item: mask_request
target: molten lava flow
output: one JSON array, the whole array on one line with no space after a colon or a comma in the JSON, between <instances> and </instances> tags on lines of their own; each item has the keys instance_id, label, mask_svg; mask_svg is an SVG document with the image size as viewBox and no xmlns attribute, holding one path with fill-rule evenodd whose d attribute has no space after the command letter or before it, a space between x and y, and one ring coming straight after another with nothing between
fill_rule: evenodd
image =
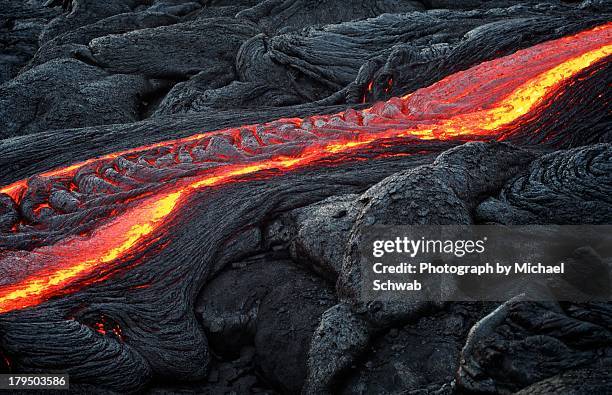
<instances>
[{"instance_id":1,"label":"molten lava flow","mask_svg":"<svg viewBox=\"0 0 612 395\"><path fill-rule=\"evenodd\" d=\"M94 329L103 336L110 335L116 338L121 341L124 341L122 328L117 323L109 322L103 314L96 323L93 324Z\"/></svg>"},{"instance_id":2,"label":"molten lava flow","mask_svg":"<svg viewBox=\"0 0 612 395\"><path fill-rule=\"evenodd\" d=\"M400 98L395 98L362 111L349 110L341 114L311 117L306 119L284 119L266 124L208 133L111 154L39 175L66 183L65 188L71 191L78 187L69 179L86 166L108 162L126 155L134 156L142 152L148 166L176 166L176 160L164 162L150 157L150 153L180 156L200 149L201 171L169 179L154 194L148 193L132 200L126 209L85 235L71 236L55 244L37 248L32 251L5 251L0 254L0 267L27 261L31 267L44 267L0 288L0 313L35 306L52 297L64 293L68 285L106 269L119 259L137 255L146 249L160 229L188 196L200 189L239 181L263 171L269 171L268 176L307 166L342 153L350 153L386 138L439 139L486 137L500 137L506 127L520 125L547 105L547 99L575 75L612 53L612 23L568 37L543 43L502 58L487 62L450 76L433 85ZM20 181L0 189L18 203L28 190L29 183ZM231 141L241 157L212 147L221 142ZM116 167L106 168L105 175L118 174ZM287 151L276 150L284 144L291 148ZM45 203L38 203L37 207L51 208ZM119 188L109 181L108 188ZM205 152L199 147L208 144ZM94 280L82 281L83 286ZM123 190L127 191L134 186L126 186ZM214 166L202 166L214 162Z\"/></svg>"},{"instance_id":3,"label":"molten lava flow","mask_svg":"<svg viewBox=\"0 0 612 395\"><path fill-rule=\"evenodd\" d=\"M24 281L11 285L2 288L0 299L0 311L5 310L5 304L9 301L21 301L33 305L37 304L46 299L45 294L58 292L76 278L83 274L87 274L116 259L132 248L140 240L152 233L172 211L181 195L180 191L157 196L143 201L139 205L125 212L114 221L107 225L99 228L88 238L79 237L71 239L66 242L40 248L36 252L36 259L48 259L50 264L47 270L40 272ZM52 261L62 261L61 265L53 267ZM79 250L84 247L88 248L86 252Z\"/></svg>"}]
</instances>

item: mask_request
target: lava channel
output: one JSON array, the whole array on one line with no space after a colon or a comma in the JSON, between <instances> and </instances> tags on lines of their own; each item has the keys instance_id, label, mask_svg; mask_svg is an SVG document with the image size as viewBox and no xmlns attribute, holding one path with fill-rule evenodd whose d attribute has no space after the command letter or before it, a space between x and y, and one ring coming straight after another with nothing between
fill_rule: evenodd
<instances>
[{"instance_id":1,"label":"lava channel","mask_svg":"<svg viewBox=\"0 0 612 395\"><path fill-rule=\"evenodd\" d=\"M156 183L152 193L150 189L137 196L130 195L130 201L123 210L108 217L100 218L95 228L85 234L68 236L53 244L41 246L29 251L0 251L0 266L3 270L20 265L29 269L6 284L0 285L0 314L35 306L53 297L65 294L105 278L102 274L129 257L136 256L155 240L154 236L162 233L164 226L191 194L200 189L257 178L270 177L337 157L338 153L349 154L384 139L429 140L504 138L504 132L528 122L550 105L550 98L574 76L612 53L612 22L574 35L542 43L507 56L483 63L447 77L432 85L405 96L393 98L361 111L349 110L339 114L315 116L302 119L284 119L260 125L252 125L201 134L115 153L40 174L38 178L62 184L66 191L74 191L83 186L72 179L84 168L106 169L104 174L97 174L123 193L137 188L134 184L117 185L110 180L110 175L127 170L116 165L121 158L137 158L140 154L155 171L172 169L174 176ZM18 205L31 186L29 180L22 180L0 189ZM182 162L176 158L186 154L192 171L182 173L175 171ZM219 146L220 141L233 146L231 155ZM163 161L150 157L162 154L175 160ZM49 210L48 202L40 202L38 210ZM113 161L113 168L103 166ZM11 232L21 232L16 225ZM350 160L347 154L342 160Z\"/></svg>"}]
</instances>

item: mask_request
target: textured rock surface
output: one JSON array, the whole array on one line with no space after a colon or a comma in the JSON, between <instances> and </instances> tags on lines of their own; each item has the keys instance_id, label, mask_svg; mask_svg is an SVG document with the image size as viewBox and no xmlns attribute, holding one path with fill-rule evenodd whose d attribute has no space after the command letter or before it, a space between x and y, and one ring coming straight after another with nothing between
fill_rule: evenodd
<instances>
[{"instance_id":1,"label":"textured rock surface","mask_svg":"<svg viewBox=\"0 0 612 395\"><path fill-rule=\"evenodd\" d=\"M481 221L509 224L547 223L556 224L607 224L612 223L611 168L612 147L608 144L600 144L592 146L552 153L532 163L527 171L506 183L498 197L487 199L478 206L476 214Z\"/></svg>"},{"instance_id":2,"label":"textured rock surface","mask_svg":"<svg viewBox=\"0 0 612 395\"><path fill-rule=\"evenodd\" d=\"M604 393L608 391L612 385L610 378L609 372L601 369L596 370L585 369L581 370L571 370L556 376L543 380L516 393L521 395L530 394L545 394L570 392L583 394L596 393Z\"/></svg>"},{"instance_id":3,"label":"textured rock surface","mask_svg":"<svg viewBox=\"0 0 612 395\"><path fill-rule=\"evenodd\" d=\"M356 217L357 213L354 207L354 201L359 195L343 195L330 198L309 206L294 210L269 226L269 238L268 243L274 246L281 245L288 249L294 261L305 265L316 272L334 282L342 269L343 247L347 242L350 229Z\"/></svg>"},{"instance_id":4,"label":"textured rock surface","mask_svg":"<svg viewBox=\"0 0 612 395\"><path fill-rule=\"evenodd\" d=\"M351 311L351 306L346 304L338 304L324 313L319 325L313 333L308 362L308 375L304 391L308 393L325 393L335 386L335 382L340 374L346 372L354 363L356 359L368 345L370 338L370 329L367 322L363 318Z\"/></svg>"},{"instance_id":5,"label":"textured rock surface","mask_svg":"<svg viewBox=\"0 0 612 395\"><path fill-rule=\"evenodd\" d=\"M95 38L89 44L93 57L103 68L116 73L139 74L156 77L164 77L187 78L203 70L231 68L240 45L247 39L260 32L254 25L231 18L198 19L200 20L149 29L144 29L118 35L111 35Z\"/></svg>"},{"instance_id":6,"label":"textured rock surface","mask_svg":"<svg viewBox=\"0 0 612 395\"><path fill-rule=\"evenodd\" d=\"M288 277L283 285L277 284L275 288L264 300L259 312L255 338L255 345L257 353L257 360L262 373L278 388L284 392L295 393L300 391L306 377L306 362L314 330L317 326L323 312L335 303L336 299L333 289L322 284L314 279L302 276L295 278Z\"/></svg>"},{"instance_id":7,"label":"textured rock surface","mask_svg":"<svg viewBox=\"0 0 612 395\"><path fill-rule=\"evenodd\" d=\"M29 308L0 315L0 372L62 371L70 374L72 391L87 393L405 393L409 394L520 393L612 393L612 303L533 303L517 299L496 303L365 303L358 298L361 277L358 250L366 227L373 224L612 224L612 132L609 58L578 75L526 121L504 131L507 142L393 139L288 172L261 171L254 178L191 193L159 237L112 268L83 279L88 285ZM610 2L400 0L361 1L307 0L0 0L0 186L27 178L27 189L21 197L0 192L0 289L46 267L38 249L81 237L131 207L133 200L176 185L207 170L279 154L292 154L306 142L325 142L325 135L349 136L353 128L373 129L399 115L436 117L463 107L415 101L416 114L392 101L371 106L376 102L402 96L477 64L612 20ZM610 259L579 248L567 262L577 288L611 288ZM197 134L197 139L110 157L84 166L68 176L40 176L50 169L140 146ZM581 265L596 265L601 276L585 279ZM308 118L316 114L339 114L323 118ZM229 127L226 134L207 133ZM545 292L557 292L554 283Z\"/></svg>"},{"instance_id":8,"label":"textured rock surface","mask_svg":"<svg viewBox=\"0 0 612 395\"><path fill-rule=\"evenodd\" d=\"M351 372L340 387L344 393L390 393L416 391L433 392L439 390L453 380L458 367L459 361L456 357L465 343L468 332L477 319L487 310L487 306L478 304L466 304L456 303L432 314L428 314L405 326L393 327L378 336L370 345L354 372Z\"/></svg>"},{"instance_id":9,"label":"textured rock surface","mask_svg":"<svg viewBox=\"0 0 612 395\"><path fill-rule=\"evenodd\" d=\"M0 4L0 84L14 77L19 71L35 54L39 46L38 37L48 22L59 13L57 10L44 8L21 1L3 0Z\"/></svg>"},{"instance_id":10,"label":"textured rock surface","mask_svg":"<svg viewBox=\"0 0 612 395\"><path fill-rule=\"evenodd\" d=\"M333 291L307 273L292 266L290 262L278 261L269 256L262 256L255 260L234 264L235 268L222 274L210 283L199 297L196 307L197 312L217 355L238 357L244 348L254 344L255 348L255 360L264 377L276 387L286 392L300 392L306 373L306 359L313 331L323 312L336 302Z\"/></svg>"},{"instance_id":11,"label":"textured rock surface","mask_svg":"<svg viewBox=\"0 0 612 395\"><path fill-rule=\"evenodd\" d=\"M418 1L364 1L360 0L348 3L338 0L318 0L314 1L298 0L265 0L253 7L241 12L237 16L256 21L268 34L274 33L280 30L294 30L310 26L327 24L373 17L385 13L401 13L416 10L422 10L426 7Z\"/></svg>"},{"instance_id":12,"label":"textured rock surface","mask_svg":"<svg viewBox=\"0 0 612 395\"><path fill-rule=\"evenodd\" d=\"M50 129L87 126L105 124L133 122L139 119L140 98L150 91L154 89L148 80L138 75L110 74L103 70L74 59L56 59L27 71L0 87L0 104L2 115L0 136L4 138L44 131Z\"/></svg>"},{"instance_id":13,"label":"textured rock surface","mask_svg":"<svg viewBox=\"0 0 612 395\"><path fill-rule=\"evenodd\" d=\"M90 41L96 38L112 34L120 34L140 29L149 28L176 23L179 19L172 15L156 12L145 12L141 13L133 12L129 12L109 17L67 32L43 43L27 67L39 65L56 58L70 58L74 57L91 62L95 62L91 53L91 49L88 45Z\"/></svg>"},{"instance_id":14,"label":"textured rock surface","mask_svg":"<svg viewBox=\"0 0 612 395\"><path fill-rule=\"evenodd\" d=\"M458 375L458 384L467 390L474 391L510 393L570 369L591 368L596 376L609 371L611 364L610 304L578 304L566 303L559 305L509 301L481 320L472 330L461 354L461 365ZM543 385L554 385L554 378L552 383Z\"/></svg>"},{"instance_id":15,"label":"textured rock surface","mask_svg":"<svg viewBox=\"0 0 612 395\"><path fill-rule=\"evenodd\" d=\"M339 288L343 295L352 300L356 300L361 286L361 274L360 251L364 228L376 224L399 225L403 224L430 225L470 224L474 223L471 213L482 196L501 188L504 181L514 175L535 157L528 151L504 144L468 143L442 153L431 165L426 165L395 174L372 187L357 199L359 213L351 231L343 264L342 274L339 280ZM414 308L408 305L408 310Z\"/></svg>"}]
</instances>

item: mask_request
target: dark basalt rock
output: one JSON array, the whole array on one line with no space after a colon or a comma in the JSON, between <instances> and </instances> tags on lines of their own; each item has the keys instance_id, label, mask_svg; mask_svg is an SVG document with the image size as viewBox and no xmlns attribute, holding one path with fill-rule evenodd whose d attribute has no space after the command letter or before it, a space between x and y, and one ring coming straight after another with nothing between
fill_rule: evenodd
<instances>
[{"instance_id":1,"label":"dark basalt rock","mask_svg":"<svg viewBox=\"0 0 612 395\"><path fill-rule=\"evenodd\" d=\"M350 394L357 393L411 393L419 391L423 393L433 393L442 388L451 386L459 364L459 356L471 327L491 305L476 303L470 304L454 303L441 310L430 315L426 314L414 323L403 326L391 328L376 337L372 342L354 370L346 372L344 380L339 380L342 384L338 385L342 393Z\"/></svg>"},{"instance_id":2,"label":"dark basalt rock","mask_svg":"<svg viewBox=\"0 0 612 395\"><path fill-rule=\"evenodd\" d=\"M570 370L553 377L543 380L515 393L518 395L535 395L557 393L592 394L606 393L612 388L612 384L609 372L609 367L603 366L599 368L575 370Z\"/></svg>"},{"instance_id":3,"label":"dark basalt rock","mask_svg":"<svg viewBox=\"0 0 612 395\"><path fill-rule=\"evenodd\" d=\"M335 303L335 296L331 288L302 270L292 266L290 262L279 260L264 255L250 261L235 263L232 269L223 273L204 288L196 303L196 310L209 338L210 345L216 354L229 358L235 358L248 345L255 345L255 359L262 374L270 383L286 392L299 392L306 375L306 360L312 335L322 313Z\"/></svg>"},{"instance_id":4,"label":"dark basalt rock","mask_svg":"<svg viewBox=\"0 0 612 395\"><path fill-rule=\"evenodd\" d=\"M364 1L360 0L348 2L340 0L317 0L313 1L303 0L265 0L250 8L241 12L237 16L241 18L246 18L255 22L268 34L273 34L281 30L295 30L309 26L314 26L375 17L384 13L401 13L425 9L419 1Z\"/></svg>"},{"instance_id":5,"label":"dark basalt rock","mask_svg":"<svg viewBox=\"0 0 612 395\"><path fill-rule=\"evenodd\" d=\"M302 392L309 394L328 394L335 384L338 376L349 369L357 358L369 344L371 331L367 322L361 317L353 312L350 305L342 303L331 308L324 313L318 326L313 335L308 358L308 375Z\"/></svg>"},{"instance_id":6,"label":"dark basalt rock","mask_svg":"<svg viewBox=\"0 0 612 395\"><path fill-rule=\"evenodd\" d=\"M0 230L5 232L9 230L17 223L19 219L19 215L17 211L17 207L15 203L9 196L4 194L0 194Z\"/></svg>"},{"instance_id":7,"label":"dark basalt rock","mask_svg":"<svg viewBox=\"0 0 612 395\"><path fill-rule=\"evenodd\" d=\"M170 384L162 383L151 385L144 393L152 395L164 395L170 393L193 394L211 394L215 395L232 394L258 394L273 395L278 393L265 382L261 378L257 370L255 359L255 351L253 347L246 347L241 350L240 356L235 359L230 361L222 360L217 360L213 361L210 373L207 380L193 383Z\"/></svg>"},{"instance_id":8,"label":"dark basalt rock","mask_svg":"<svg viewBox=\"0 0 612 395\"><path fill-rule=\"evenodd\" d=\"M205 69L232 68L239 46L249 38L261 32L256 26L247 22L231 18L211 18L148 29L144 29L119 35L104 36L92 40L89 44L93 57L100 66L107 70L115 73L142 74L153 77L183 78L192 76Z\"/></svg>"},{"instance_id":9,"label":"dark basalt rock","mask_svg":"<svg viewBox=\"0 0 612 395\"><path fill-rule=\"evenodd\" d=\"M253 343L262 302L267 296L271 292L282 283L300 278L303 274L298 270L285 261L267 261L264 256L256 260L237 263L234 268L221 274L207 285L199 295L195 308L215 352L222 356L236 357L243 347Z\"/></svg>"},{"instance_id":10,"label":"dark basalt rock","mask_svg":"<svg viewBox=\"0 0 612 395\"><path fill-rule=\"evenodd\" d=\"M139 116L140 97L155 88L145 77L137 75L111 74L103 70L74 59L56 59L25 72L0 87L0 137L4 138L39 132L43 130L137 121Z\"/></svg>"},{"instance_id":11,"label":"dark basalt rock","mask_svg":"<svg viewBox=\"0 0 612 395\"><path fill-rule=\"evenodd\" d=\"M266 378L284 393L296 393L301 390L306 376L306 362L313 333L318 326L322 314L330 307L336 303L336 297L332 288L326 285L316 278L303 275L295 278L288 277L282 284L277 283L275 287L263 300L258 314L255 341L257 364Z\"/></svg>"},{"instance_id":12,"label":"dark basalt rock","mask_svg":"<svg viewBox=\"0 0 612 395\"><path fill-rule=\"evenodd\" d=\"M46 9L23 1L3 0L0 3L0 84L5 82L16 76L19 71L31 58L36 52L38 48L38 37L41 32L49 21L58 14L58 10Z\"/></svg>"},{"instance_id":13,"label":"dark basalt rock","mask_svg":"<svg viewBox=\"0 0 612 395\"><path fill-rule=\"evenodd\" d=\"M558 151L547 155L533 162L526 172L509 181L498 196L487 199L478 206L476 213L479 220L506 224L526 224L530 223L547 224L608 224L612 222L612 144L598 144L565 151Z\"/></svg>"},{"instance_id":14,"label":"dark basalt rock","mask_svg":"<svg viewBox=\"0 0 612 395\"><path fill-rule=\"evenodd\" d=\"M28 66L30 68L44 63L52 59L61 58L75 58L83 60L90 63L95 63L95 60L88 45L90 41L96 38L112 34L120 34L135 30L155 27L172 24L178 22L178 18L169 14L156 12L131 12L112 16L67 32L43 43Z\"/></svg>"},{"instance_id":15,"label":"dark basalt rock","mask_svg":"<svg viewBox=\"0 0 612 395\"><path fill-rule=\"evenodd\" d=\"M350 229L355 220L357 213L354 207L354 202L358 195L342 195L330 198L309 206L297 209L292 211L269 226L268 243L272 245L284 245L289 251L293 260L309 268L334 283L342 268L343 247L347 242Z\"/></svg>"},{"instance_id":16,"label":"dark basalt rock","mask_svg":"<svg viewBox=\"0 0 612 395\"><path fill-rule=\"evenodd\" d=\"M458 383L461 388L470 391L493 393L511 393L546 379L552 380L551 385L556 381L554 377L566 370L589 368L595 372L609 370L612 363L611 345L612 338L609 303L594 304L550 303L521 302L520 300L511 300L500 307L479 322L472 330L461 355L461 364L458 374Z\"/></svg>"},{"instance_id":17,"label":"dark basalt rock","mask_svg":"<svg viewBox=\"0 0 612 395\"><path fill-rule=\"evenodd\" d=\"M441 155L430 165L426 165L395 174L372 187L357 199L357 209L359 213L350 234L344 259L342 272L338 282L339 292L350 300L356 300L361 285L360 264L360 248L363 229L374 224L398 225L403 224L428 225L470 224L474 223L471 213L482 197L492 193L502 187L503 183L528 165L535 157L532 152L502 143L468 143L447 151ZM406 306L408 312L414 308ZM400 311L394 311L393 315L397 315Z\"/></svg>"},{"instance_id":18,"label":"dark basalt rock","mask_svg":"<svg viewBox=\"0 0 612 395\"><path fill-rule=\"evenodd\" d=\"M64 7L64 12L52 20L49 23L41 34L39 42L44 43L63 33L95 22L110 16L129 12L139 4L140 0L111 0L103 2L92 0L69 0ZM55 5L52 1L50 5Z\"/></svg>"}]
</instances>

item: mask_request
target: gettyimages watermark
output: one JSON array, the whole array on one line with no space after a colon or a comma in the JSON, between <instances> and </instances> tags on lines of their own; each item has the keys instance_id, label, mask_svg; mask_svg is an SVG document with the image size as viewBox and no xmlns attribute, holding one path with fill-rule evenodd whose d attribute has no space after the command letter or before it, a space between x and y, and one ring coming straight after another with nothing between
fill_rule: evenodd
<instances>
[{"instance_id":1,"label":"gettyimages watermark","mask_svg":"<svg viewBox=\"0 0 612 395\"><path fill-rule=\"evenodd\" d=\"M361 248L362 301L399 301L504 301L521 294L525 300L612 301L611 283L612 261L612 226L602 225L559 226L553 225L503 226L499 225L445 226L373 226L366 230Z\"/></svg>"}]
</instances>

